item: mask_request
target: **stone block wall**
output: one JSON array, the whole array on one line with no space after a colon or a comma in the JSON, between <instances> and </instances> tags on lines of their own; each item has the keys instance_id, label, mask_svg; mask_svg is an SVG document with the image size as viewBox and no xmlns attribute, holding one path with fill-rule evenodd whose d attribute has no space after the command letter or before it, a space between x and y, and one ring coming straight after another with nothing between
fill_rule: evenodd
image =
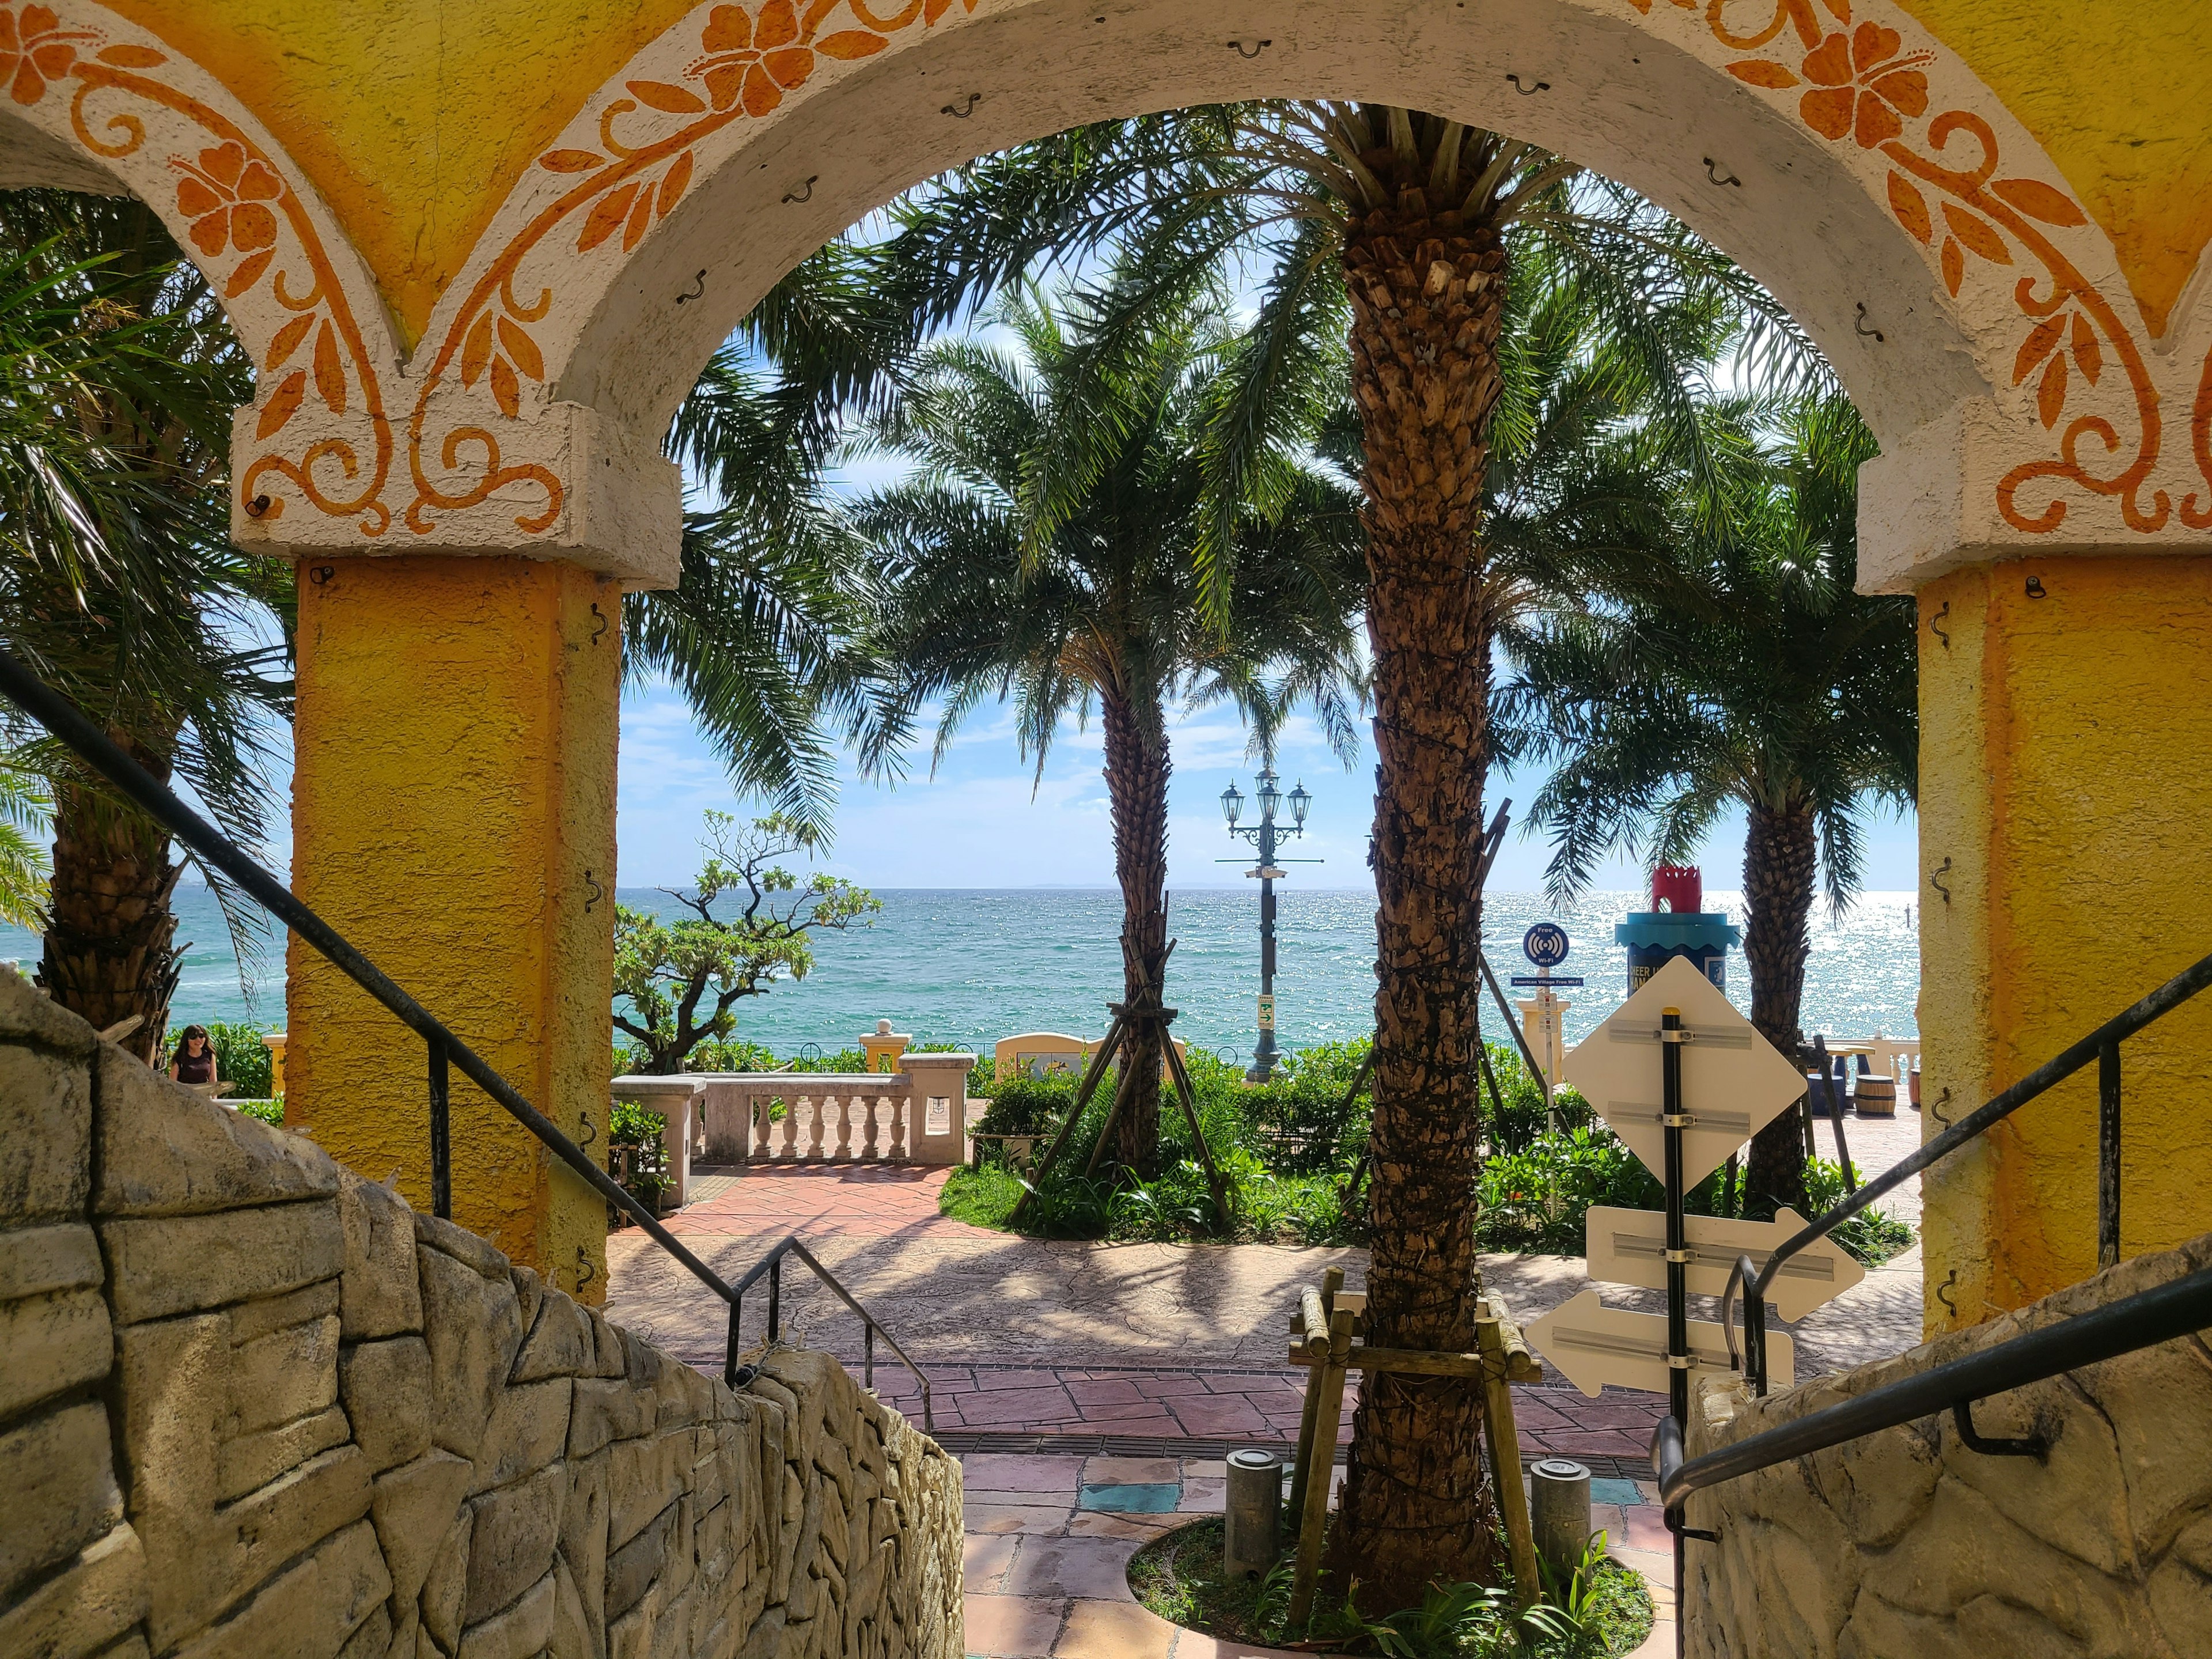
<instances>
[{"instance_id":1,"label":"stone block wall","mask_svg":"<svg viewBox=\"0 0 2212 1659\"><path fill-rule=\"evenodd\" d=\"M2175 1340L1977 1403L1973 1426L1983 1437L2045 1437L2047 1457L1984 1455L1965 1449L1948 1412L1711 1488L1689 1500L1688 1525L1720 1532L1719 1543L1686 1542L1687 1650L1705 1659L2191 1659L2212 1653L2212 1354L2200 1335ZM2136 1258L2036 1304L1897 1357L1758 1401L1728 1379L1710 1379L1692 1413L1691 1456L2212 1265L2212 1235L2173 1250Z\"/></svg>"},{"instance_id":2,"label":"stone block wall","mask_svg":"<svg viewBox=\"0 0 2212 1659\"><path fill-rule=\"evenodd\" d=\"M488 1243L340 1168L314 1146L161 1079L0 969L0 1645L6 1659L163 1656L370 1659L956 1659L963 1651L959 1470L939 1449L821 1354L779 1351L739 1394L674 1361L511 1262Z\"/></svg>"}]
</instances>

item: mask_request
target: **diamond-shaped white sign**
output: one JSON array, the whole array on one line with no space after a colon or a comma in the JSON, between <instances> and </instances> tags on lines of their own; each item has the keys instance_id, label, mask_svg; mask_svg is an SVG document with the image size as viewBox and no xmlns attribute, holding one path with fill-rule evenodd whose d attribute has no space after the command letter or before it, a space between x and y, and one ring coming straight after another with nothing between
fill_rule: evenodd
<instances>
[{"instance_id":1,"label":"diamond-shaped white sign","mask_svg":"<svg viewBox=\"0 0 2212 1659\"><path fill-rule=\"evenodd\" d=\"M1688 958L1673 957L1566 1057L1565 1077L1651 1172L1664 1179L1666 1133L1662 1121L1663 1013L1678 1011L1687 1038L1681 1045L1681 1107L1692 1121L1683 1135L1684 1186L1693 1187L1806 1091L1804 1079Z\"/></svg>"}]
</instances>

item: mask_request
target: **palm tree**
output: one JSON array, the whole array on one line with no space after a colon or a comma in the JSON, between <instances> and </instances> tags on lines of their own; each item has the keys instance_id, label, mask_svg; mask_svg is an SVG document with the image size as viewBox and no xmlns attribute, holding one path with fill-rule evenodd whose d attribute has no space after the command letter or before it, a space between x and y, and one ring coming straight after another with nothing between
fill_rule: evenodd
<instances>
[{"instance_id":1,"label":"palm tree","mask_svg":"<svg viewBox=\"0 0 2212 1659\"><path fill-rule=\"evenodd\" d=\"M867 586L854 538L825 491L822 472L845 432L832 410L806 382L805 330L778 324L779 306L798 306L816 331L829 328L819 314L836 291L834 258L819 258L748 319L745 327L712 359L673 419L665 445L708 503L685 514L678 586L625 599L624 671L630 684L659 674L681 693L724 762L733 787L825 839L831 827L836 780L836 736L865 743L879 678L864 647ZM771 356L776 346L793 354L788 366Z\"/></svg>"},{"instance_id":2,"label":"palm tree","mask_svg":"<svg viewBox=\"0 0 2212 1659\"><path fill-rule=\"evenodd\" d=\"M24 191L0 198L0 644L80 704L155 776L184 780L234 839L258 842L271 799L263 761L268 728L288 713L291 573L230 546L225 489L230 411L250 398L251 372L204 284L143 204ZM1 735L25 742L18 759L41 774L52 793L54 842L39 980L54 999L104 1029L137 1018L125 1044L149 1060L162 1036L179 969L172 897L181 872L167 835L53 743L15 723ZM226 903L242 960L250 957L254 912Z\"/></svg>"},{"instance_id":3,"label":"palm tree","mask_svg":"<svg viewBox=\"0 0 2212 1659\"><path fill-rule=\"evenodd\" d=\"M1724 258L1644 204L1522 142L1431 114L1373 104L1265 102L1193 109L1077 129L969 165L912 193L843 256L867 262L885 314L944 325L1044 262L1085 262L1110 249L1121 275L1100 301L1109 321L1169 314L1227 270L1261 274L1250 346L1225 371L1197 444L1206 501L1194 550L1217 622L1234 582L1233 507L1285 429L1319 430L1310 380L1278 368L1314 360L1317 339L1346 340L1367 564L1364 599L1379 765L1371 860L1378 890L1371 1249L1366 1321L1373 1341L1413 1349L1465 1352L1479 1287L1469 1199L1478 1164L1474 1060L1480 896L1471 890L1488 762L1491 641L1504 600L1483 522L1492 418L1503 388L1513 245L1530 248L1573 284L1650 389L1644 418L1694 452L1701 432L1689 396L1669 382L1670 343L1649 326L1655 309L1695 289L1723 293L1759 324L1742 343L1746 362L1760 376L1802 361L1801 340L1773 303ZM1480 1471L1480 1392L1460 1381L1392 1375L1364 1378L1335 1559L1382 1600L1411 1605L1433 1579L1490 1577L1497 1516Z\"/></svg>"},{"instance_id":4,"label":"palm tree","mask_svg":"<svg viewBox=\"0 0 2212 1659\"><path fill-rule=\"evenodd\" d=\"M987 701L1012 700L1021 750L1040 770L1063 724L1099 716L1125 919L1125 998L1134 1002L1164 956L1170 705L1229 702L1243 712L1264 746L1294 701L1311 705L1341 755L1353 751L1352 702L1360 674L1349 619L1358 602L1358 530L1351 494L1327 469L1285 450L1274 454L1265 492L1243 505L1232 532L1238 556L1224 629L1206 620L1192 553L1204 493L1194 439L1212 386L1242 347L1211 307L1194 305L1171 324L1128 334L1103 330L1088 303L1014 295L999 313L1015 350L962 338L926 351L878 430L882 441L919 463L918 475L861 501L854 520L884 568L875 647L900 675L878 751L899 740L926 705L939 703L934 752L939 759L964 719ZM1156 1029L1126 1052L1117 1076L1117 1155L1126 1166L1149 1172L1157 1158L1161 1049Z\"/></svg>"},{"instance_id":5,"label":"palm tree","mask_svg":"<svg viewBox=\"0 0 2212 1659\"><path fill-rule=\"evenodd\" d=\"M1719 521L1680 512L1670 562L1674 594L1565 599L1505 639L1519 672L1500 705L1522 753L1560 763L1536 799L1530 820L1555 832L1548 885L1560 897L1583 888L1607 852L1623 845L1657 862L1686 857L1729 807L1747 814L1743 879L1753 1025L1784 1054L1796 1054L1811 906L1820 884L1839 908L1859 886L1863 817L1871 803L1910 805L1917 790L1917 711L1912 605L1909 599L1856 593L1856 471L1877 447L1849 402L1832 393L1765 410L1716 411L1747 453L1744 477ZM1746 1185L1753 1214L1805 1202L1802 1142L1794 1114L1777 1121L1754 1139Z\"/></svg>"},{"instance_id":6,"label":"palm tree","mask_svg":"<svg viewBox=\"0 0 2212 1659\"><path fill-rule=\"evenodd\" d=\"M39 927L48 893L49 865L43 840L51 827L51 800L42 780L19 752L0 750L0 922L28 928Z\"/></svg>"}]
</instances>

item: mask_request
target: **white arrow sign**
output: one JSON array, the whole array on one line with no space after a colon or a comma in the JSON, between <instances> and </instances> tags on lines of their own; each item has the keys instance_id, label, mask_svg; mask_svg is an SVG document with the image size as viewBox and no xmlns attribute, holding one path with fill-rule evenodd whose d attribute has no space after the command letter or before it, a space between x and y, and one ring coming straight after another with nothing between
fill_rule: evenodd
<instances>
[{"instance_id":1,"label":"white arrow sign","mask_svg":"<svg viewBox=\"0 0 2212 1659\"><path fill-rule=\"evenodd\" d=\"M1603 1386L1611 1385L1665 1394L1669 1390L1666 1316L1604 1307L1595 1290L1587 1289L1526 1328L1525 1336L1558 1370L1589 1398L1597 1398ZM1693 1320L1687 1324L1692 1373L1731 1374L1726 1337L1721 1325ZM1787 1333L1770 1332L1765 1338L1771 1386L1784 1390L1794 1385L1794 1344Z\"/></svg>"},{"instance_id":2,"label":"white arrow sign","mask_svg":"<svg viewBox=\"0 0 2212 1659\"><path fill-rule=\"evenodd\" d=\"M1793 1063L1779 1054L1688 958L1678 957L1668 961L1566 1057L1565 1076L1636 1156L1663 1180L1665 1166L1661 1030L1665 1012L1680 1012L1686 1036L1681 1047L1681 1102L1691 1122L1683 1133L1684 1188L1694 1187L1804 1091L1807 1085Z\"/></svg>"},{"instance_id":3,"label":"white arrow sign","mask_svg":"<svg viewBox=\"0 0 2212 1659\"><path fill-rule=\"evenodd\" d=\"M1662 1212L1594 1206L1588 1212L1586 1240L1589 1276L1595 1280L1662 1290L1667 1288L1664 1216ZM1690 1254L1686 1285L1690 1294L1721 1297L1739 1255L1747 1255L1762 1270L1771 1250L1804 1227L1804 1218L1785 1206L1771 1223L1697 1216L1685 1217L1686 1240ZM1864 1279L1865 1268L1830 1238L1822 1238L1785 1261L1766 1296L1784 1322L1795 1322Z\"/></svg>"}]
</instances>

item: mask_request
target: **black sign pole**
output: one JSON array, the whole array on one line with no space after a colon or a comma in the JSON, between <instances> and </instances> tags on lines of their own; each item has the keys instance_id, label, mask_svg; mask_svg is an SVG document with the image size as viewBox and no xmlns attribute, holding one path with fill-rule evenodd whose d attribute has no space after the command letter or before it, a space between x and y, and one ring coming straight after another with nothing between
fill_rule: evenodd
<instances>
[{"instance_id":1,"label":"black sign pole","mask_svg":"<svg viewBox=\"0 0 2212 1659\"><path fill-rule=\"evenodd\" d=\"M1665 1196L1665 1224L1668 1310L1668 1354L1670 1416L1685 1433L1688 1427L1689 1362L1686 1308L1686 1267L1688 1258L1684 1217L1684 1131L1689 1121L1682 1109L1681 1052L1686 1037L1680 1012L1668 1010L1662 1016L1662 1046ZM1686 1559L1684 1532L1676 1527L1672 1540L1677 1597L1685 1595ZM1686 1624L1677 1619L1677 1659L1686 1656Z\"/></svg>"},{"instance_id":2,"label":"black sign pole","mask_svg":"<svg viewBox=\"0 0 2212 1659\"><path fill-rule=\"evenodd\" d=\"M1665 1151L1667 1293L1668 1297L1668 1356L1671 1414L1686 1427L1688 1422L1689 1354L1686 1304L1686 1268L1688 1258L1684 1214L1684 1132L1690 1120L1683 1109L1681 1079L1682 1045L1686 1038L1680 1013L1670 1010L1663 1015L1662 1034L1662 1106Z\"/></svg>"}]
</instances>

